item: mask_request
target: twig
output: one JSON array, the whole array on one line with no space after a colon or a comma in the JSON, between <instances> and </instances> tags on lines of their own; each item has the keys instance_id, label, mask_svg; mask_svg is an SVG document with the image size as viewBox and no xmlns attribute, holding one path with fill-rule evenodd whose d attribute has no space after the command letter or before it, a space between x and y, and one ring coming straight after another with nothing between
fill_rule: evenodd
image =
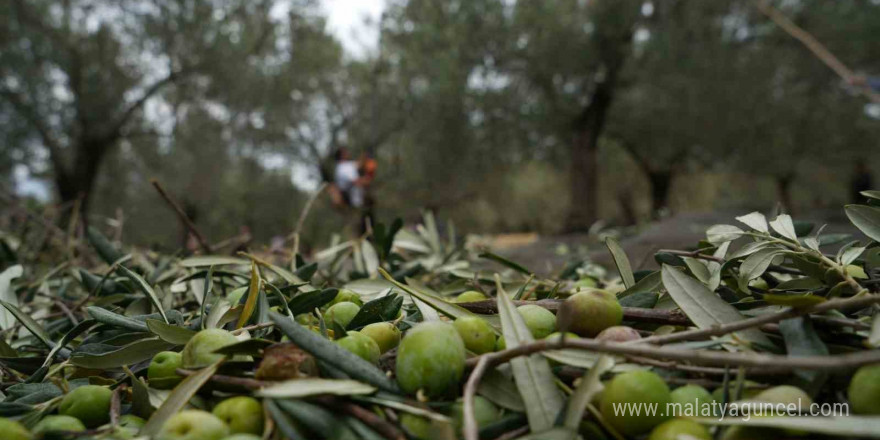
<instances>
[{"instance_id":1,"label":"twig","mask_svg":"<svg viewBox=\"0 0 880 440\"><path fill-rule=\"evenodd\" d=\"M722 258L711 255L701 253L702 249L694 251L687 251L667 249L659 249L656 253L664 253L678 256L682 256L724 263L726 261Z\"/></svg>"},{"instance_id":2,"label":"twig","mask_svg":"<svg viewBox=\"0 0 880 440\"><path fill-rule=\"evenodd\" d=\"M328 185L325 181L311 196L303 208L298 219L293 232L290 236L294 239L293 247L294 263L295 261L295 257L298 252L301 231L304 225L304 223L310 211L312 206L318 197Z\"/></svg>"},{"instance_id":3,"label":"twig","mask_svg":"<svg viewBox=\"0 0 880 440\"><path fill-rule=\"evenodd\" d=\"M275 384L272 382L254 379L222 375L216 374L210 377L210 381L223 384L234 385L250 389L258 389ZM198 373L196 371L179 368L175 370L177 374L183 376L188 376Z\"/></svg>"},{"instance_id":4,"label":"twig","mask_svg":"<svg viewBox=\"0 0 880 440\"><path fill-rule=\"evenodd\" d=\"M247 243L252 240L252 235L247 232L222 240L210 246L213 250L218 250L232 245L236 247Z\"/></svg>"},{"instance_id":5,"label":"twig","mask_svg":"<svg viewBox=\"0 0 880 440\"><path fill-rule=\"evenodd\" d=\"M634 321L642 323L650 323L667 325L690 326L694 324L689 319L680 309L652 309L633 307L623 307L624 321ZM816 315L810 317L818 326L830 328L852 328L858 330L867 330L871 328L869 324L859 321L828 316ZM497 313L497 305L494 299L474 302L460 303L458 305L472 312L479 314L492 314ZM536 301L513 301L516 306L529 304L541 306L555 313L558 309L560 304L564 300L548 299ZM773 328L759 324L764 331L774 331Z\"/></svg>"},{"instance_id":6,"label":"twig","mask_svg":"<svg viewBox=\"0 0 880 440\"><path fill-rule=\"evenodd\" d=\"M869 294L842 299L833 299L810 307L798 308L789 308L780 312L755 317L735 322L703 329L693 330L646 338L627 343L650 343L660 345L675 342L702 339L714 336L719 336L750 328L756 327L765 324L777 323L783 320L807 315L813 313L821 313L826 311L847 309L858 310L880 302L880 295L873 295Z\"/></svg>"},{"instance_id":7,"label":"twig","mask_svg":"<svg viewBox=\"0 0 880 440\"><path fill-rule=\"evenodd\" d=\"M462 434L466 440L479 440L479 428L474 413L474 397L480 381L486 370L491 364L496 365L492 355L484 355L479 357L476 367L471 373L465 387L463 397L463 415L464 421ZM561 341L566 338L560 338Z\"/></svg>"},{"instance_id":8,"label":"twig","mask_svg":"<svg viewBox=\"0 0 880 440\"><path fill-rule=\"evenodd\" d=\"M182 209L165 191L156 179L151 179L151 183L159 194L174 211L177 215L179 220L182 222L189 232L193 234L204 251L209 254L212 252L211 247L202 235L198 230L195 225Z\"/></svg>"},{"instance_id":9,"label":"twig","mask_svg":"<svg viewBox=\"0 0 880 440\"><path fill-rule=\"evenodd\" d=\"M358 405L348 402L326 396L319 396L311 399L334 408L338 408L361 421L383 437L389 440L406 440L402 431L376 414Z\"/></svg>"},{"instance_id":10,"label":"twig","mask_svg":"<svg viewBox=\"0 0 880 440\"><path fill-rule=\"evenodd\" d=\"M664 369L682 371L696 374L720 376L724 376L726 372L725 368L696 366L667 361L659 361L654 359L632 356L626 358L632 362ZM767 375L789 374L787 371L783 371L771 369L762 370L760 369L750 369L749 373L756 376Z\"/></svg>"},{"instance_id":11,"label":"twig","mask_svg":"<svg viewBox=\"0 0 880 440\"><path fill-rule=\"evenodd\" d=\"M126 384L120 384L113 392L111 396L110 415L110 423L114 426L118 424L122 398L121 395L126 389Z\"/></svg>"},{"instance_id":12,"label":"twig","mask_svg":"<svg viewBox=\"0 0 880 440\"><path fill-rule=\"evenodd\" d=\"M230 332L231 334L236 335L242 333L246 331L255 330L272 327L275 325L274 322L265 322L263 323L255 324L237 329Z\"/></svg>"},{"instance_id":13,"label":"twig","mask_svg":"<svg viewBox=\"0 0 880 440\"><path fill-rule=\"evenodd\" d=\"M529 433L529 425L524 426L520 427L513 430L505 433L494 439L496 440L510 440L518 438L523 435Z\"/></svg>"},{"instance_id":14,"label":"twig","mask_svg":"<svg viewBox=\"0 0 880 440\"><path fill-rule=\"evenodd\" d=\"M754 2L760 11L791 36L799 41L819 59L844 80L848 83L853 84L856 75L819 41L809 33L795 24L783 14L772 6L765 0L759 0ZM875 93L871 88L865 85L858 85L858 90L874 102L880 103L880 94Z\"/></svg>"},{"instance_id":15,"label":"twig","mask_svg":"<svg viewBox=\"0 0 880 440\"><path fill-rule=\"evenodd\" d=\"M65 305L63 301L57 300L56 299L55 303L61 311L75 327L79 323L78 319L74 316L70 309Z\"/></svg>"}]
</instances>

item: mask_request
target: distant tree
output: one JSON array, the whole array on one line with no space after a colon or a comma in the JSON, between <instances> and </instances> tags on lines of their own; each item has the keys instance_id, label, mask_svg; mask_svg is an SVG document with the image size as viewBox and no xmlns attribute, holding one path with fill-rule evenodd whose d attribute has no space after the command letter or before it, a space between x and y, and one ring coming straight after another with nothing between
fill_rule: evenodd
<instances>
[{"instance_id":1,"label":"distant tree","mask_svg":"<svg viewBox=\"0 0 880 440\"><path fill-rule=\"evenodd\" d=\"M794 210L793 185L801 178L808 177L815 169L836 168L848 172L854 159L869 157L876 144L872 145L865 131L878 133L879 123L868 121L862 110L865 101L843 88L845 82L798 42L754 10L740 20L739 33L745 36L741 49L730 56L736 63L728 78L737 99L730 101L726 110L748 124L728 124L728 130L735 127L741 144L727 155L736 166L753 174L771 177L775 183L779 201L787 210ZM779 5L784 13L811 32L841 58L860 65L877 65L877 60L871 57L864 29L880 25L878 4L863 4L864 9L845 2L810 2L798 7Z\"/></svg>"},{"instance_id":2,"label":"distant tree","mask_svg":"<svg viewBox=\"0 0 880 440\"><path fill-rule=\"evenodd\" d=\"M531 90L530 96L536 100L535 110L542 113L543 134L557 139L560 144L568 146L565 156L570 182L570 210L566 222L568 230L582 230L588 228L598 217L599 166L598 159L598 142L606 127L608 115L617 96L622 69L632 53L632 40L643 2L626 0L611 2L582 2L562 1L516 2L511 42L515 45L508 61L508 71L516 81Z\"/></svg>"},{"instance_id":3,"label":"distant tree","mask_svg":"<svg viewBox=\"0 0 880 440\"><path fill-rule=\"evenodd\" d=\"M401 164L388 190L400 190L402 199L418 200L420 205L436 209L452 207L468 197L482 192L490 169L506 157L507 151L502 145L479 143L487 104L485 99L486 79L481 74L490 71L497 59L497 52L505 40L504 4L497 0L439 2L428 0L390 1L382 22L380 50L389 84L388 90L398 89L398 106L390 106L391 111L402 112L405 129L395 135L393 161Z\"/></svg>"},{"instance_id":4,"label":"distant tree","mask_svg":"<svg viewBox=\"0 0 880 440\"><path fill-rule=\"evenodd\" d=\"M726 24L739 13L737 4L729 2L703 2L696 0L683 0L672 2L655 2L650 15L639 27L643 39L637 43L632 61L624 69L618 102L609 116L608 136L627 151L646 175L651 186L650 198L652 215L656 216L661 210L668 208L673 179L691 164L710 165L716 157L737 146L726 127L739 124L726 109L737 99L730 86L737 72L735 52L744 44L734 38Z\"/></svg>"},{"instance_id":5,"label":"distant tree","mask_svg":"<svg viewBox=\"0 0 880 440\"><path fill-rule=\"evenodd\" d=\"M26 133L19 124L14 149L21 152L44 151L52 169L59 200L69 202L81 198L83 207L87 209L102 162L123 140L154 131L156 120L146 108L174 86L186 88L177 97L189 99L218 86L218 77L227 85L243 69L271 52L275 26L269 16L272 0L240 0L225 2L188 2L180 0L155 0L150 2L10 0L0 6L4 17L0 29L0 70L4 79L0 85L0 94L5 110L13 110L16 119L26 123Z\"/></svg>"}]
</instances>

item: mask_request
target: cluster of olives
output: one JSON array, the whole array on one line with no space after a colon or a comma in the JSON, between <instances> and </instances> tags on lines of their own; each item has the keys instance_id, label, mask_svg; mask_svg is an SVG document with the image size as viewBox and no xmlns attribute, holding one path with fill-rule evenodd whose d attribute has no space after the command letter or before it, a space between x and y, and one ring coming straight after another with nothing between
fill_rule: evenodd
<instances>
[{"instance_id":1,"label":"cluster of olives","mask_svg":"<svg viewBox=\"0 0 880 440\"><path fill-rule=\"evenodd\" d=\"M197 410L186 410L172 416L163 426L155 438L159 440L258 440L263 432L264 421L262 406L257 400L246 396L237 396L225 400L216 405L212 412ZM58 413L46 416L36 423L30 431L18 422L10 419L0 418L0 438L8 440L29 440L49 437L56 434L70 434L107 426L110 422L110 409L112 392L107 386L85 385L72 390L64 396L58 408ZM113 429L111 438L118 439L134 438L146 422L142 418L128 414L120 417Z\"/></svg>"},{"instance_id":2,"label":"cluster of olives","mask_svg":"<svg viewBox=\"0 0 880 440\"><path fill-rule=\"evenodd\" d=\"M260 402L249 396L235 396L222 401L214 407L212 412L200 410L184 410L171 417L162 427L157 437L158 440L258 440L263 433L264 427L264 419L263 408Z\"/></svg>"},{"instance_id":3,"label":"cluster of olives","mask_svg":"<svg viewBox=\"0 0 880 440\"><path fill-rule=\"evenodd\" d=\"M377 363L381 355L396 349L394 373L401 390L424 399L445 399L458 397L468 354L478 355L505 349L505 342L485 320L477 316L463 316L451 322L431 321L419 323L402 335L395 322L378 322L336 337L334 343L371 363ZM723 388L711 392L697 385L687 385L672 390L658 374L646 369L623 372L609 380L594 401L605 422L626 437L647 436L648 440L669 440L681 438L713 439L706 427L692 421L664 413L671 403L694 408L722 400ZM555 314L537 305L521 305L517 310L535 339L558 338L562 329L569 338L585 337L614 342L625 342L640 338L639 331L622 325L622 309L613 293L591 288L574 294L566 299ZM265 414L259 401L249 396L234 396L221 401L210 411L189 409L173 415L161 428L156 440L256 440L263 434ZM29 430L14 420L0 418L0 431L3 439L26 440L41 438L51 432L78 432L107 426L110 422L111 390L106 386L84 385L70 390L61 400L56 414L45 416ZM179 368L196 369L211 365L223 357L216 350L238 342L234 334L222 329L206 329L194 335L180 352L165 351L154 356L147 370L148 385L157 389L171 389L184 379L176 373ZM854 376L849 387L849 400L854 413L880 415L880 366L862 367ZM323 310L324 319L344 329L359 312L362 302L355 292L343 290ZM813 402L805 392L795 387L782 385L759 392L746 388L743 398L758 402L808 405ZM475 415L479 426L483 427L501 419L503 411L485 397L476 396ZM400 413L400 425L415 438L429 438L431 430L431 420L407 413ZM765 428L731 427L721 437L726 440L773 438L780 432ZM145 420L133 415L122 415L114 426L113 439L133 438L144 424ZM445 409L457 430L463 425L463 404L460 397ZM488 299L480 291L466 291L453 300L462 303ZM621 411L634 405L655 405L658 411L652 414ZM586 437L597 427L585 421L582 431Z\"/></svg>"}]
</instances>

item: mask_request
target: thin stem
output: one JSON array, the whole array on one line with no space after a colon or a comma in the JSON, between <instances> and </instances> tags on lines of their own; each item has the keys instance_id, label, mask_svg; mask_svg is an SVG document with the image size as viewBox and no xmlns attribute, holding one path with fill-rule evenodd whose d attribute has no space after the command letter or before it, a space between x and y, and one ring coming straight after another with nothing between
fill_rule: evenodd
<instances>
[{"instance_id":1,"label":"thin stem","mask_svg":"<svg viewBox=\"0 0 880 440\"><path fill-rule=\"evenodd\" d=\"M293 232L290 237L294 239L293 248L294 265L296 262L296 258L295 258L299 248L301 231L304 225L306 219L314 203L318 197L324 190L327 186L326 181L312 194L301 212L296 224Z\"/></svg>"},{"instance_id":2,"label":"thin stem","mask_svg":"<svg viewBox=\"0 0 880 440\"><path fill-rule=\"evenodd\" d=\"M208 254L212 253L212 248L201 234L192 221L178 204L165 191L157 179L152 179L151 183L159 194L174 211L177 215L179 219L189 231L197 240L202 249Z\"/></svg>"},{"instance_id":3,"label":"thin stem","mask_svg":"<svg viewBox=\"0 0 880 440\"><path fill-rule=\"evenodd\" d=\"M272 327L275 325L274 322L265 322L263 323L255 324L237 329L230 332L231 334L236 335L242 333L246 331L255 330Z\"/></svg>"},{"instance_id":4,"label":"thin stem","mask_svg":"<svg viewBox=\"0 0 880 440\"><path fill-rule=\"evenodd\" d=\"M791 308L775 313L763 315L739 321L707 328L687 331L658 336L654 336L643 339L628 342L628 344L636 343L640 344L647 343L661 345L676 342L708 338L714 336L720 336L742 330L772 323L777 323L783 320L807 315L813 313L821 313L832 310L850 309L856 310L880 303L880 295L864 295L843 299L834 299L820 303L810 307L798 308Z\"/></svg>"},{"instance_id":5,"label":"thin stem","mask_svg":"<svg viewBox=\"0 0 880 440\"><path fill-rule=\"evenodd\" d=\"M474 397L480 381L491 362L494 365L493 355L484 355L479 357L476 367L472 372L466 384L463 397L464 403L463 411L464 423L462 434L466 440L479 440L478 427L474 413Z\"/></svg>"}]
</instances>

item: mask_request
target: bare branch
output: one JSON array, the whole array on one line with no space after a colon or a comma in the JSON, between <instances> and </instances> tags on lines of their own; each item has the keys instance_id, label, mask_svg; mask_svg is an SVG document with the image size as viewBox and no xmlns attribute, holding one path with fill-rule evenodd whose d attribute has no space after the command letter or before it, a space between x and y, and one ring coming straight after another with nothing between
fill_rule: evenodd
<instances>
[{"instance_id":1,"label":"bare branch","mask_svg":"<svg viewBox=\"0 0 880 440\"><path fill-rule=\"evenodd\" d=\"M197 240L204 251L209 254L212 252L212 248L201 234L192 221L183 210L164 190L157 180L153 179L150 181L160 195L176 213L179 219L184 225L193 235Z\"/></svg>"},{"instance_id":2,"label":"bare branch","mask_svg":"<svg viewBox=\"0 0 880 440\"><path fill-rule=\"evenodd\" d=\"M168 85L173 83L186 75L181 72L172 72L163 78L155 82L146 89L143 95L129 106L115 122L111 124L105 135L107 139L114 140L121 136L124 127L135 113L151 98ZM191 71L186 72L191 74Z\"/></svg>"}]
</instances>

